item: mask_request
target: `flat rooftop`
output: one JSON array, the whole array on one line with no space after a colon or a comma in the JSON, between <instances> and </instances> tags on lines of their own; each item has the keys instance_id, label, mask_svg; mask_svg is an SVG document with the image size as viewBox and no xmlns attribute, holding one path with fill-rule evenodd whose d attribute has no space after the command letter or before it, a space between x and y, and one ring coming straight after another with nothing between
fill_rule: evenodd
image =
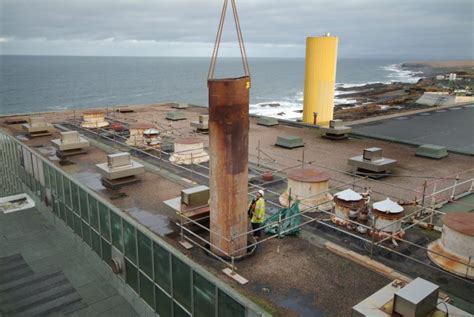
<instances>
[{"instance_id":1,"label":"flat rooftop","mask_svg":"<svg viewBox=\"0 0 474 317\"><path fill-rule=\"evenodd\" d=\"M0 230L2 237L0 241L0 315L41 316L45 315L98 316L138 316L131 306L103 276L89 260L81 255L76 241L67 237L47 221L36 209L32 208L7 214L0 213Z\"/></svg>"},{"instance_id":2,"label":"flat rooftop","mask_svg":"<svg viewBox=\"0 0 474 317\"><path fill-rule=\"evenodd\" d=\"M468 105L466 106L459 106L436 110L429 111L411 115L401 116L386 120L382 120L352 126L355 132L382 138L389 138L394 141L407 142L420 145L425 144L432 144L444 146L449 150L463 152L467 154L474 155L474 105Z\"/></svg>"},{"instance_id":3,"label":"flat rooftop","mask_svg":"<svg viewBox=\"0 0 474 317\"><path fill-rule=\"evenodd\" d=\"M250 280L247 285L241 286L221 272L223 264L207 256L199 249L185 250L178 243L179 237L178 220L176 215L163 206L162 201L180 196L181 189L207 183L207 163L182 169L132 149L132 156L146 164L147 170L141 178L141 182L124 187L118 191L105 189L100 182L100 176L95 170L95 164L105 162L107 153L129 150L123 143L124 139L103 131L98 133L78 128L82 113L69 111L41 115L49 122L79 131L91 140L91 147L87 155L74 156L70 159L74 164L61 166L55 161L53 163L147 227L212 273L276 315L293 316L347 316L353 306L388 283L389 279L359 264L331 252L321 244L312 244L301 238L290 237L270 240L260 245L254 256L236 264L239 274ZM373 189L372 200L376 201L391 197L395 200L411 201L422 193L424 181L436 178L445 178L444 186L452 185L456 175L460 174L460 180L470 179L474 175L472 157L452 153L445 159L438 161L415 156L416 147L387 141L358 137L336 142L319 137L317 129L296 124L267 127L257 125L257 118L251 118L249 146L250 173L257 176L256 171L264 169L274 169L277 182L262 187L270 191L281 192L286 189L286 171L293 168L316 167L330 174L329 186L333 188L340 187L337 191L354 186L360 192L365 186ZM207 114L207 108L191 107L181 111L186 114L187 120L172 122L165 120L166 112L173 110L169 104L158 105L126 107L135 111L131 113L110 112L107 118L126 124L141 122L150 122L173 137L193 136L201 139L207 148L208 136L204 134L196 134L188 122L198 120L199 114ZM362 154L363 149L376 146L383 149L383 155L399 161L392 176L379 181L354 177L347 163L348 158ZM347 235L329 230L315 224L305 230L317 239L328 240L367 255L367 246L351 240ZM49 157L52 152L50 140L59 136L56 131L51 137L42 137L21 141L45 157ZM290 150L274 146L278 135L295 135L303 138L306 147ZM473 288L469 281L464 288L458 286L462 281L453 282L443 276L450 292L460 290L459 297L466 297ZM0 126L18 137L23 134L20 125L8 125L0 117ZM426 244L439 236L425 236L423 232L416 230L414 237ZM276 205L269 205L270 213L275 210L279 195L269 194L266 199ZM397 267L400 271L414 264L393 258L388 264L398 261L403 264ZM317 215L322 223L328 220L327 215ZM468 184L455 189L460 192L470 188ZM441 198L451 196L450 192L440 193ZM427 277L432 277L440 272L430 272ZM420 273L424 266L410 273ZM387 254L376 254L381 259Z\"/></svg>"}]
</instances>

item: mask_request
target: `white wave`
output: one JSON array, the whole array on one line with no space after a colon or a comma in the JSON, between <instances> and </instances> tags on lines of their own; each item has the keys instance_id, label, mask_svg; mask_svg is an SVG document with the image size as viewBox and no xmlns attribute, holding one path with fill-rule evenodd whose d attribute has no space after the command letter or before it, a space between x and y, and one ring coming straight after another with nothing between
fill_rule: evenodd
<instances>
[{"instance_id":1,"label":"white wave","mask_svg":"<svg viewBox=\"0 0 474 317\"><path fill-rule=\"evenodd\" d=\"M423 77L417 76L418 75L422 74L422 72L420 71L413 71L405 69L402 68L401 64L390 64L392 65L383 66L380 68L391 73L386 76L389 78L394 78L389 81L392 82L401 82L414 83L419 82L417 81Z\"/></svg>"},{"instance_id":2,"label":"white wave","mask_svg":"<svg viewBox=\"0 0 474 317\"><path fill-rule=\"evenodd\" d=\"M343 96L347 94L355 93L358 91L353 90L355 91L343 91L335 90L335 97L339 96Z\"/></svg>"},{"instance_id":3,"label":"white wave","mask_svg":"<svg viewBox=\"0 0 474 317\"><path fill-rule=\"evenodd\" d=\"M46 108L47 110L60 111L66 110L70 108L71 108L71 106L65 105L59 105L55 106L47 106Z\"/></svg>"},{"instance_id":4,"label":"white wave","mask_svg":"<svg viewBox=\"0 0 474 317\"><path fill-rule=\"evenodd\" d=\"M334 103L335 105L346 104L353 104L357 103L357 101L356 99L346 98L334 98Z\"/></svg>"},{"instance_id":5,"label":"white wave","mask_svg":"<svg viewBox=\"0 0 474 317\"><path fill-rule=\"evenodd\" d=\"M293 120L301 119L302 115L299 111L303 110L303 104L299 102L279 101L268 101L270 102L259 103L250 105L250 113L255 115L273 117L282 119ZM280 104L276 107L262 106L268 104Z\"/></svg>"},{"instance_id":6,"label":"white wave","mask_svg":"<svg viewBox=\"0 0 474 317\"><path fill-rule=\"evenodd\" d=\"M252 104L250 106L250 113L255 115L273 117L290 120L297 120L302 118L303 102L304 97L303 92L297 92L296 94L290 97L282 98L282 100L269 100L269 101ZM347 98L338 98L336 92L334 100L335 105L348 104L354 104L358 102L355 99Z\"/></svg>"},{"instance_id":7,"label":"white wave","mask_svg":"<svg viewBox=\"0 0 474 317\"><path fill-rule=\"evenodd\" d=\"M345 89L350 88L361 87L366 85L377 84L387 84L391 83L390 81L384 82L379 82L375 81L377 82L373 82L355 83L336 83L335 88L336 86L336 92L338 88L343 88ZM347 92L341 92L344 93L349 93Z\"/></svg>"}]
</instances>

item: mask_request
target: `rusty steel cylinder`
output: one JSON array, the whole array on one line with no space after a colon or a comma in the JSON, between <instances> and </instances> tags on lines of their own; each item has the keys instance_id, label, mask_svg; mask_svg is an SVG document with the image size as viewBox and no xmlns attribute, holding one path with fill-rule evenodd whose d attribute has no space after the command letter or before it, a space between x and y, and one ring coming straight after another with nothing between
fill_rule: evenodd
<instances>
[{"instance_id":1,"label":"rusty steel cylinder","mask_svg":"<svg viewBox=\"0 0 474 317\"><path fill-rule=\"evenodd\" d=\"M246 254L247 236L242 234L247 231L248 167L249 110L249 100L250 78L246 77L219 79L208 79L209 97L209 128L210 172L210 210L211 250L217 254L227 256L231 255L240 256ZM243 249L233 254L234 250ZM237 235L242 235L234 240Z\"/></svg>"}]
</instances>

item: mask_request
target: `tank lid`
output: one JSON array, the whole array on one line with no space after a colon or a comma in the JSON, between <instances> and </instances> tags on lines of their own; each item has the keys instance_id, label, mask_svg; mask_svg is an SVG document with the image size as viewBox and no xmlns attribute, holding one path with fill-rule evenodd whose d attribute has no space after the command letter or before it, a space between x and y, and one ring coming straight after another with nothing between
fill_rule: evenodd
<instances>
[{"instance_id":1,"label":"tank lid","mask_svg":"<svg viewBox=\"0 0 474 317\"><path fill-rule=\"evenodd\" d=\"M465 235L474 236L474 213L462 212L451 212L453 213L446 214L443 218L443 223L450 228Z\"/></svg>"},{"instance_id":2,"label":"tank lid","mask_svg":"<svg viewBox=\"0 0 474 317\"><path fill-rule=\"evenodd\" d=\"M160 134L160 131L155 128L150 128L146 130L142 133L147 135L152 134Z\"/></svg>"},{"instance_id":3,"label":"tank lid","mask_svg":"<svg viewBox=\"0 0 474 317\"><path fill-rule=\"evenodd\" d=\"M346 189L346 190L336 193L335 196L339 199L346 201L359 201L363 199L362 195L350 189Z\"/></svg>"},{"instance_id":4,"label":"tank lid","mask_svg":"<svg viewBox=\"0 0 474 317\"><path fill-rule=\"evenodd\" d=\"M87 110L89 111L85 111L84 110L83 115L105 115L105 111L99 110Z\"/></svg>"},{"instance_id":5,"label":"tank lid","mask_svg":"<svg viewBox=\"0 0 474 317\"><path fill-rule=\"evenodd\" d=\"M175 139L174 143L177 144L196 144L203 143L203 141L201 139L193 137L183 137Z\"/></svg>"},{"instance_id":6,"label":"tank lid","mask_svg":"<svg viewBox=\"0 0 474 317\"><path fill-rule=\"evenodd\" d=\"M154 125L150 123L132 123L134 124L130 124L129 127L131 129L150 129L154 127Z\"/></svg>"},{"instance_id":7,"label":"tank lid","mask_svg":"<svg viewBox=\"0 0 474 317\"><path fill-rule=\"evenodd\" d=\"M308 169L296 169L290 170L287 174L288 178L296 181L312 183L324 182L329 180L329 176L326 172L322 171L312 168Z\"/></svg>"},{"instance_id":8,"label":"tank lid","mask_svg":"<svg viewBox=\"0 0 474 317\"><path fill-rule=\"evenodd\" d=\"M403 212L404 208L397 203L388 198L384 200L374 203L372 207L377 211L389 214L397 214Z\"/></svg>"}]
</instances>

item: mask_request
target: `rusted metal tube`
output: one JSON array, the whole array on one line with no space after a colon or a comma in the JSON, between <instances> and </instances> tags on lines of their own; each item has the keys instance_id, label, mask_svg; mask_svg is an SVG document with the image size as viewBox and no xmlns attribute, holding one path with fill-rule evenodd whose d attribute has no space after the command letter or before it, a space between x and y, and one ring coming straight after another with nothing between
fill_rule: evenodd
<instances>
[{"instance_id":1,"label":"rusted metal tube","mask_svg":"<svg viewBox=\"0 0 474 317\"><path fill-rule=\"evenodd\" d=\"M249 126L249 99L250 77L246 77L223 79L208 79L209 97L209 132L210 172L210 208L211 250L217 254L221 254L218 248L230 254L235 250L242 250L233 256L238 256L246 254L247 237L241 234L247 231L248 218L247 214L248 176L248 148ZM242 235L231 243L232 237Z\"/></svg>"}]
</instances>

